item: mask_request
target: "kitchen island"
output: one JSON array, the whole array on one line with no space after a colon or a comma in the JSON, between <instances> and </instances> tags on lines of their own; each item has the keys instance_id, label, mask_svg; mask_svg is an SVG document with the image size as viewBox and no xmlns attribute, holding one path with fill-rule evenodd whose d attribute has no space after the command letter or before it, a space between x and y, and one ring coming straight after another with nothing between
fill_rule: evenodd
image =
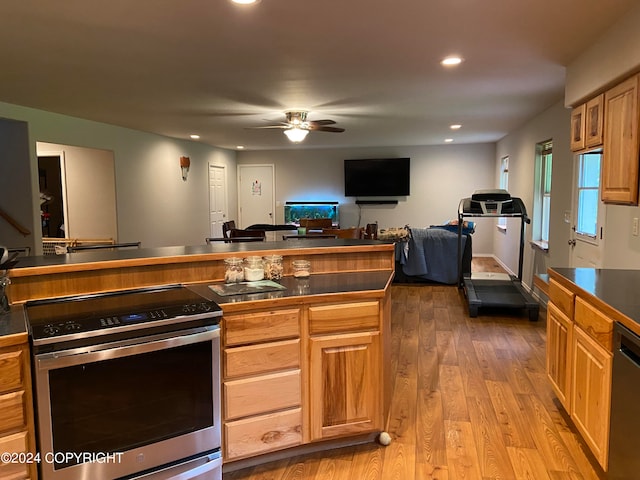
<instances>
[{"instance_id":1,"label":"kitchen island","mask_svg":"<svg viewBox=\"0 0 640 480\"><path fill-rule=\"evenodd\" d=\"M389 402L388 359L390 347L390 284L393 278L394 244L365 240L318 240L244 243L115 251L82 252L54 257L34 257L23 259L10 273L9 299L14 309L29 300L181 283L216 302L223 308L221 369L222 373L223 455L226 469L241 467L280 456L372 440L385 426ZM224 277L224 259L245 256L283 255L283 275L279 282L285 289L259 293L219 296L209 286L222 284ZM310 260L312 272L310 278L293 278L292 261L301 259Z\"/></svg>"}]
</instances>

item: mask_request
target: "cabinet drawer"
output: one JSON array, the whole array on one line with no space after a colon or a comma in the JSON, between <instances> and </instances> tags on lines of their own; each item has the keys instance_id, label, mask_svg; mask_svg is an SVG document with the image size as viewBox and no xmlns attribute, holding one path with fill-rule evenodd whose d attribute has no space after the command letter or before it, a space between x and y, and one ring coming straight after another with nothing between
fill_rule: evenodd
<instances>
[{"instance_id":1,"label":"cabinet drawer","mask_svg":"<svg viewBox=\"0 0 640 480\"><path fill-rule=\"evenodd\" d=\"M574 317L574 302L575 294L563 286L553 279L550 279L549 284L549 300L555 305L572 321Z\"/></svg>"},{"instance_id":2,"label":"cabinet drawer","mask_svg":"<svg viewBox=\"0 0 640 480\"><path fill-rule=\"evenodd\" d=\"M301 406L301 383L300 370L288 371L244 379L224 382L224 392L225 420L234 419L294 407Z\"/></svg>"},{"instance_id":3,"label":"cabinet drawer","mask_svg":"<svg viewBox=\"0 0 640 480\"><path fill-rule=\"evenodd\" d=\"M270 372L278 370L292 369L300 367L300 339L295 339L263 344L244 346L224 349L224 371L225 378L244 376Z\"/></svg>"},{"instance_id":4,"label":"cabinet drawer","mask_svg":"<svg viewBox=\"0 0 640 480\"><path fill-rule=\"evenodd\" d=\"M225 315L223 320L225 345L229 346L236 345L254 343L280 339L299 337L300 333L300 328L299 323L300 313L300 309L289 309L287 310L274 310L272 311L233 315Z\"/></svg>"},{"instance_id":5,"label":"cabinet drawer","mask_svg":"<svg viewBox=\"0 0 640 480\"><path fill-rule=\"evenodd\" d=\"M226 423L224 428L225 432L226 446L225 461L236 458L250 456L297 445L302 444L302 411L300 407L295 409Z\"/></svg>"},{"instance_id":6,"label":"cabinet drawer","mask_svg":"<svg viewBox=\"0 0 640 480\"><path fill-rule=\"evenodd\" d=\"M371 301L367 302L360 302L345 304L327 305L310 307L308 312L309 326L309 332L311 335L318 334L327 334L363 330L379 330L380 317L380 307L378 301Z\"/></svg>"},{"instance_id":7,"label":"cabinet drawer","mask_svg":"<svg viewBox=\"0 0 640 480\"><path fill-rule=\"evenodd\" d=\"M23 350L5 350L0 352L0 393L6 392L22 388L23 378L23 373L22 369L24 353Z\"/></svg>"},{"instance_id":8,"label":"cabinet drawer","mask_svg":"<svg viewBox=\"0 0 640 480\"><path fill-rule=\"evenodd\" d=\"M597 309L586 302L579 297L576 297L575 306L575 322L586 332L610 352L612 352L613 338L613 321Z\"/></svg>"},{"instance_id":9,"label":"cabinet drawer","mask_svg":"<svg viewBox=\"0 0 640 480\"><path fill-rule=\"evenodd\" d=\"M2 432L14 429L21 429L26 428L25 406L24 397L24 391L17 391L0 396L0 432Z\"/></svg>"},{"instance_id":10,"label":"cabinet drawer","mask_svg":"<svg viewBox=\"0 0 640 480\"><path fill-rule=\"evenodd\" d=\"M0 452L15 453L25 453L29 451L27 432L20 432L15 434L0 438ZM9 480L16 479L22 479L29 478L28 465L27 463L0 463L0 478Z\"/></svg>"}]
</instances>

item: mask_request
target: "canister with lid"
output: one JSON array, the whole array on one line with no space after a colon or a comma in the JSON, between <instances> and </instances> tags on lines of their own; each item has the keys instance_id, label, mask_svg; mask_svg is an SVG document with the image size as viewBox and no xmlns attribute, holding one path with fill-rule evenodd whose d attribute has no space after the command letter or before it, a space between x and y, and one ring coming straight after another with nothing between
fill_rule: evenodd
<instances>
[{"instance_id":1,"label":"canister with lid","mask_svg":"<svg viewBox=\"0 0 640 480\"><path fill-rule=\"evenodd\" d=\"M258 281L264 279L264 263L262 257L258 256L251 256L244 259L244 276L246 281Z\"/></svg>"},{"instance_id":2,"label":"canister with lid","mask_svg":"<svg viewBox=\"0 0 640 480\"><path fill-rule=\"evenodd\" d=\"M236 283L244 281L244 276L243 259L236 257L229 257L224 260L225 268L225 283Z\"/></svg>"},{"instance_id":3,"label":"canister with lid","mask_svg":"<svg viewBox=\"0 0 640 480\"><path fill-rule=\"evenodd\" d=\"M292 263L293 276L296 278L309 278L311 271L311 263L307 260L294 260Z\"/></svg>"},{"instance_id":4,"label":"canister with lid","mask_svg":"<svg viewBox=\"0 0 640 480\"><path fill-rule=\"evenodd\" d=\"M263 257L264 261L264 275L266 279L273 280L281 280L283 273L283 257L280 255L267 255Z\"/></svg>"}]
</instances>

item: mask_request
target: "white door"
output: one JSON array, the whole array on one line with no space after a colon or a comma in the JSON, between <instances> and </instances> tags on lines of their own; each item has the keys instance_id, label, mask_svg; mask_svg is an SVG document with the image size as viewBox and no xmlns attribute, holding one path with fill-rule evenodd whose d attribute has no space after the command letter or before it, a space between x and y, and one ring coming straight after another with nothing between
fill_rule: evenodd
<instances>
[{"instance_id":1,"label":"white door","mask_svg":"<svg viewBox=\"0 0 640 480\"><path fill-rule=\"evenodd\" d=\"M224 166L213 165L209 164L209 201L210 223L210 237L222 237L222 225L226 220L227 215L226 198L226 172Z\"/></svg>"},{"instance_id":2,"label":"white door","mask_svg":"<svg viewBox=\"0 0 640 480\"><path fill-rule=\"evenodd\" d=\"M599 185L602 154L598 151L577 154L574 158L574 165L572 237L568 240L571 247L570 263L573 268L584 267L601 268L604 246L604 230L606 207L600 200L600 190Z\"/></svg>"},{"instance_id":3,"label":"white door","mask_svg":"<svg viewBox=\"0 0 640 480\"><path fill-rule=\"evenodd\" d=\"M239 228L245 228L251 225L258 224L274 224L275 199L274 178L274 165L238 165Z\"/></svg>"}]
</instances>

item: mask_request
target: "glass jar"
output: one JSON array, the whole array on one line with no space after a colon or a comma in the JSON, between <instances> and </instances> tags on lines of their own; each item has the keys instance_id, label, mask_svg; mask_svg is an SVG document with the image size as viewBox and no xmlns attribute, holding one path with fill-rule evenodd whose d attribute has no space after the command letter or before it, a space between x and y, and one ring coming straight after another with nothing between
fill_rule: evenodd
<instances>
[{"instance_id":1,"label":"glass jar","mask_svg":"<svg viewBox=\"0 0 640 480\"><path fill-rule=\"evenodd\" d=\"M258 281L264 279L264 263L262 257L256 256L246 257L244 263L244 276L246 281Z\"/></svg>"},{"instance_id":2,"label":"glass jar","mask_svg":"<svg viewBox=\"0 0 640 480\"><path fill-rule=\"evenodd\" d=\"M268 255L263 257L264 261L264 275L266 279L273 280L281 280L283 273L283 257L280 255Z\"/></svg>"},{"instance_id":3,"label":"glass jar","mask_svg":"<svg viewBox=\"0 0 640 480\"><path fill-rule=\"evenodd\" d=\"M293 276L296 278L309 278L311 271L311 266L309 260L294 260L292 263Z\"/></svg>"},{"instance_id":4,"label":"glass jar","mask_svg":"<svg viewBox=\"0 0 640 480\"><path fill-rule=\"evenodd\" d=\"M238 283L244 281L244 277L243 260L237 257L232 257L224 259L225 269L225 283Z\"/></svg>"}]
</instances>

